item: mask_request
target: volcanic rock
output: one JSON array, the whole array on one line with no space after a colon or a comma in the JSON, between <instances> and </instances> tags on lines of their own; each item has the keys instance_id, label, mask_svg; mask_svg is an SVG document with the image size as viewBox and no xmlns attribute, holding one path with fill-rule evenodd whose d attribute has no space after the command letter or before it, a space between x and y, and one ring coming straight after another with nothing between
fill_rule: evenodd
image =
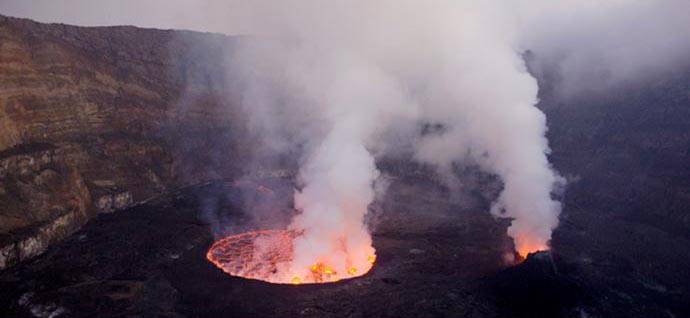
<instances>
[{"instance_id":1,"label":"volcanic rock","mask_svg":"<svg viewBox=\"0 0 690 318\"><path fill-rule=\"evenodd\" d=\"M230 114L229 101L216 85L224 82L225 50L232 46L234 39L218 35L121 27L86 28L55 24L42 24L23 19L0 16L0 251L0 269L37 254L74 231L97 213L123 209L179 187L237 175L243 155L250 155L248 151L241 151L242 131L234 122L238 117Z\"/></svg>"}]
</instances>

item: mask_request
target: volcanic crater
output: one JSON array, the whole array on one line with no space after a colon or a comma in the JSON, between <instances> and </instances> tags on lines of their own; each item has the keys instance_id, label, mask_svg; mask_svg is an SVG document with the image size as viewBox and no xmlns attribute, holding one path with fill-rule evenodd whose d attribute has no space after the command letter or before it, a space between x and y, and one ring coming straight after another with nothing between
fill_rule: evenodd
<instances>
[{"instance_id":1,"label":"volcanic crater","mask_svg":"<svg viewBox=\"0 0 690 318\"><path fill-rule=\"evenodd\" d=\"M328 264L316 263L311 280L301 276L297 285L290 276L276 284L265 281L289 255L289 242L301 233L289 231L290 222L297 213L292 198L298 185L293 152L274 162L256 162L251 149L257 138L246 131L237 114L222 85L208 84L225 81L219 67L240 39L213 34L120 27L88 28L49 24L0 16L0 226L0 317L574 317L690 317L689 169L690 70L684 69L652 83L622 88L608 95L562 100L550 90L553 78L540 78L540 106L549 119L550 161L570 181L562 198L564 210L547 252L537 252L518 263L512 239L505 234L511 220L495 218L488 213L502 186L498 179L471 166L454 168L460 184L451 190L431 169L408 160L377 158L376 166L387 179L387 192L368 206L365 222L372 235L376 261L370 269L338 270L338 279L329 279ZM254 254L257 237L271 237L257 264Z\"/></svg>"}]
</instances>

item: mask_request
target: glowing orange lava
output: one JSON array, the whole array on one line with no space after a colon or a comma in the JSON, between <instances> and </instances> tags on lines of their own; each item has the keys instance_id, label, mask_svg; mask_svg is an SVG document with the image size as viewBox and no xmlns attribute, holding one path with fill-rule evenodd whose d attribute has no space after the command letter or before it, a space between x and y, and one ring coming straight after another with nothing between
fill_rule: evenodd
<instances>
[{"instance_id":1,"label":"glowing orange lava","mask_svg":"<svg viewBox=\"0 0 690 318\"><path fill-rule=\"evenodd\" d=\"M293 241L302 234L292 230L263 230L244 233L226 237L215 242L207 253L207 259L228 274L234 276L265 281L273 283L288 284L301 284L334 282L343 279L361 276L367 273L371 268L376 259L376 255L370 255L367 259L367 266L363 268L349 267L341 273L335 270L331 265L321 262L316 262L307 269L295 270L291 268L293 253Z\"/></svg>"},{"instance_id":2,"label":"glowing orange lava","mask_svg":"<svg viewBox=\"0 0 690 318\"><path fill-rule=\"evenodd\" d=\"M541 251L545 251L549 250L549 247L542 244L538 244L534 243L535 244L521 244L521 245L517 247L517 252L520 258L521 259L525 259L529 254L536 253Z\"/></svg>"}]
</instances>

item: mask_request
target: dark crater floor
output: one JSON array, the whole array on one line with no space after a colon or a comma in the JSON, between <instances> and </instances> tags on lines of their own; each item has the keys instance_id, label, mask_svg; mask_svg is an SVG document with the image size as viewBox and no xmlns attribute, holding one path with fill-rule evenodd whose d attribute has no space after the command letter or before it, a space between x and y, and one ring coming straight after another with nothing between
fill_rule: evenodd
<instances>
[{"instance_id":1,"label":"dark crater floor","mask_svg":"<svg viewBox=\"0 0 690 318\"><path fill-rule=\"evenodd\" d=\"M323 285L276 285L230 277L205 260L205 253L214 239L212 232L234 233L254 228L272 213L261 211L249 215L241 202L259 202L262 195L288 197L291 187L287 181L265 179L262 183L274 190L273 194L258 193L248 196L253 185L220 182L184 189L127 210L99 216L69 238L35 259L0 273L0 317L690 317L690 245L687 239L627 221L588 214L578 210L566 209L561 225L554 235L553 252L533 255L519 265L508 264L504 258L513 245L504 233L508 222L495 220L476 204L460 204L448 198L447 191L427 181L410 178L393 180L386 197L373 208L371 223L375 224L374 241L379 256L375 267L365 277ZM289 220L289 211L273 220L277 226Z\"/></svg>"}]
</instances>

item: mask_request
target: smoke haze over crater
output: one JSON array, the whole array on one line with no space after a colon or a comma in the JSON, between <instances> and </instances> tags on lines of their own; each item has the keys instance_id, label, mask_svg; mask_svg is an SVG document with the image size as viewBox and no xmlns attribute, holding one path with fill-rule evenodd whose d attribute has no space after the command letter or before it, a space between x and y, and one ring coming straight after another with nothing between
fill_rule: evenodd
<instances>
[{"instance_id":1,"label":"smoke haze over crater","mask_svg":"<svg viewBox=\"0 0 690 318\"><path fill-rule=\"evenodd\" d=\"M523 1L515 8L522 20L519 38L520 46L536 53L539 61L535 70L539 76L549 72L557 74L558 80L556 88L561 95L567 97L592 93L600 93L622 84L627 84L655 76L663 76L676 69L690 65L690 2L682 0L660 0L654 1L632 0L602 1L591 0L585 1L568 0L555 2Z\"/></svg>"},{"instance_id":2,"label":"smoke haze over crater","mask_svg":"<svg viewBox=\"0 0 690 318\"><path fill-rule=\"evenodd\" d=\"M236 81L243 108L249 115L249 125L261 136L268 155L301 148L299 188L295 195L297 208L303 211L290 226L305 233L296 246L295 268L304 268L320 258L345 271L351 265L360 266L373 251L370 237L363 222L367 207L376 194L373 186L379 176L375 163L376 156L392 154L398 148L412 149L415 160L438 167L439 172L447 175L455 163L472 163L500 177L505 186L491 211L494 215L513 219L508 232L521 253L547 248L553 229L557 226L561 205L551 196L562 180L548 163L547 119L537 108L538 82L527 72L522 55L528 49L536 54L535 75L555 71L559 76L558 91L567 95L600 90L687 64L690 43L690 6L685 0L651 1L622 0L616 1L357 1L125 1L96 5L91 1L31 2L9 0L0 5L0 13L32 16L41 20L85 24L129 24L196 29L234 34L251 34L260 36L243 42L233 56L228 74ZM426 124L438 125L444 129L432 134L420 134L420 127Z\"/></svg>"},{"instance_id":3,"label":"smoke haze over crater","mask_svg":"<svg viewBox=\"0 0 690 318\"><path fill-rule=\"evenodd\" d=\"M493 1L459 1L469 8L488 4L508 11L504 18L514 19L518 48L537 52L544 67L557 68L561 73L563 90L573 93L645 77L652 73L666 72L681 64L689 64L690 35L690 2L683 0L566 0L559 1L535 0ZM125 0L117 1L59 0L5 0L0 2L0 14L29 18L44 22L56 22L90 26L113 25L134 25L144 27L185 29L230 34L263 34L275 32L279 25L285 27L305 15L321 15L321 11L337 5L361 12L386 8L388 16L403 15L413 7L447 7L447 2L405 2L393 8L383 3L356 8L362 3L330 1L311 3L310 13L304 11L310 2L293 1L191 0ZM408 32L429 15L423 13L412 19L402 32ZM320 27L331 27L336 23L323 18ZM500 25L504 20L491 21Z\"/></svg>"},{"instance_id":4,"label":"smoke haze over crater","mask_svg":"<svg viewBox=\"0 0 690 318\"><path fill-rule=\"evenodd\" d=\"M343 249L343 259L327 262L347 264L347 254L356 251L353 259L362 260L371 252L371 240L363 223L368 204L374 199L373 185L379 174L374 165L375 157L397 147L412 148L416 160L436 166L446 174L454 163L471 162L500 177L504 183L503 191L492 209L494 215L513 219L509 232L521 254L546 248L560 211L560 203L551 199L551 192L560 179L551 169L545 157L549 150L545 137L546 123L544 115L536 108L537 83L527 72L516 43L517 22L506 6L489 2L483 4L449 1L421 4L415 1L339 2L301 1L279 6L258 2L256 10L273 19L256 27L258 32L280 40L256 41L243 46L235 60L242 81L246 82L243 103L262 132L274 132L278 123L279 134L265 135L266 139L294 142L305 148L299 177L304 186L296 195L297 206L303 212L291 225L306 234L296 243L296 268L307 268L312 261L331 257L334 250ZM425 124L441 125L444 129L440 133L421 135L418 128ZM407 137L392 146L386 137L391 131ZM300 137L286 141L285 136Z\"/></svg>"}]
</instances>

